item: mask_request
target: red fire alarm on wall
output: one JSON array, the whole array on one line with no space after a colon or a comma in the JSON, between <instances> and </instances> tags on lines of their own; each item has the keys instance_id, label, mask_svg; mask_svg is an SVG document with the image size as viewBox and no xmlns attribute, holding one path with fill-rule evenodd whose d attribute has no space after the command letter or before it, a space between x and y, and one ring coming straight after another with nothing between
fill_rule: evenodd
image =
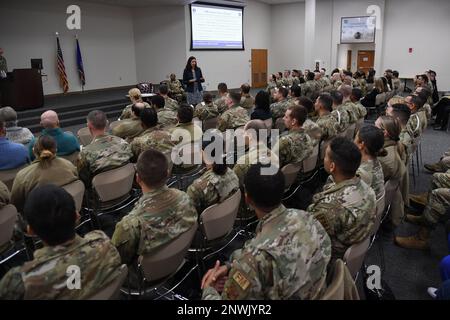
<instances>
[{"instance_id":1,"label":"red fire alarm on wall","mask_svg":"<svg viewBox=\"0 0 450 320\"><path fill-rule=\"evenodd\" d=\"M413 48L409 48L408 51L410 53L414 52L413 51Z\"/></svg>"}]
</instances>

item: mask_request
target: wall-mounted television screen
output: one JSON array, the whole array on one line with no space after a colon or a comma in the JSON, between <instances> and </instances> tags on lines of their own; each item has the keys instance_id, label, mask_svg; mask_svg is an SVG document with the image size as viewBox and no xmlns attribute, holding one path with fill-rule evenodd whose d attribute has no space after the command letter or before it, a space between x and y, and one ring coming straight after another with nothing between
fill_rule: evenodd
<instances>
[{"instance_id":1,"label":"wall-mounted television screen","mask_svg":"<svg viewBox=\"0 0 450 320\"><path fill-rule=\"evenodd\" d=\"M371 43L375 42L375 36L376 16L363 16L359 17L341 17L341 44L350 43Z\"/></svg>"}]
</instances>

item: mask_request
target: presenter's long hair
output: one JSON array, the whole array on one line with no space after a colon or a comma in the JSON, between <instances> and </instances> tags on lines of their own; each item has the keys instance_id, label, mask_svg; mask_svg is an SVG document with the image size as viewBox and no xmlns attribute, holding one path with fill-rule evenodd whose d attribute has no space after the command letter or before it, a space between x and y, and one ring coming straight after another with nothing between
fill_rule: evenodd
<instances>
[{"instance_id":1,"label":"presenter's long hair","mask_svg":"<svg viewBox=\"0 0 450 320\"><path fill-rule=\"evenodd\" d=\"M196 60L197 59L193 56L189 57L189 58L186 65L185 70L191 70L192 68L191 64L192 60ZM198 64L196 64L195 68L197 71L198 67Z\"/></svg>"}]
</instances>

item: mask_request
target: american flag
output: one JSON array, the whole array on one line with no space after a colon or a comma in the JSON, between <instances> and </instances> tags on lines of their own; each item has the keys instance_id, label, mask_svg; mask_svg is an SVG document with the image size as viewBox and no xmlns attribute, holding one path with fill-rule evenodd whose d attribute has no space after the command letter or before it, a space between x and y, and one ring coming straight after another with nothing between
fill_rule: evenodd
<instances>
[{"instance_id":1,"label":"american flag","mask_svg":"<svg viewBox=\"0 0 450 320\"><path fill-rule=\"evenodd\" d=\"M57 37L57 67L60 79L60 84L63 88L64 93L67 93L69 89L68 81L65 69L63 54L60 46L59 37Z\"/></svg>"}]
</instances>

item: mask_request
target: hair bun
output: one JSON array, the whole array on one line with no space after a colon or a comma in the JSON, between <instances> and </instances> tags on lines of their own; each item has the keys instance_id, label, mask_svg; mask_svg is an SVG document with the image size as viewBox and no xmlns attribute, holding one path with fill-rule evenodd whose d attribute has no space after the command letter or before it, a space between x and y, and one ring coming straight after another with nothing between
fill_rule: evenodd
<instances>
[{"instance_id":1,"label":"hair bun","mask_svg":"<svg viewBox=\"0 0 450 320\"><path fill-rule=\"evenodd\" d=\"M55 153L54 155L50 150L44 150L40 153L39 158L40 159L50 159L54 157L55 157Z\"/></svg>"}]
</instances>

